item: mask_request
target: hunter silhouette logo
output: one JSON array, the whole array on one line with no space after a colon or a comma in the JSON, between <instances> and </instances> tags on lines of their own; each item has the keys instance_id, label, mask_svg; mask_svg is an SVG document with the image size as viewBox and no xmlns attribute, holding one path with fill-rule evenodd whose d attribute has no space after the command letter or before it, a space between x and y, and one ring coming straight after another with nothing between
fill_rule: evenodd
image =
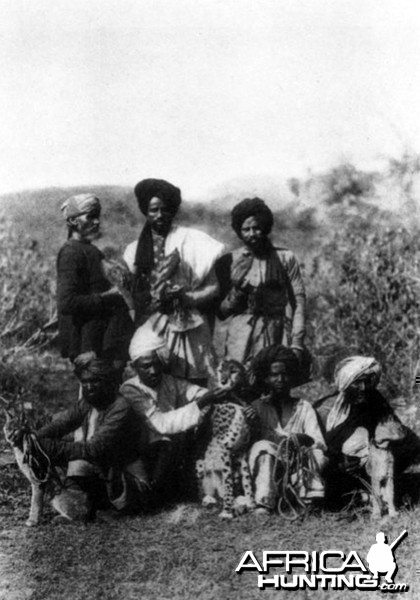
<instances>
[{"instance_id":1,"label":"hunter silhouette logo","mask_svg":"<svg viewBox=\"0 0 420 600\"><path fill-rule=\"evenodd\" d=\"M252 550L246 550L235 570L239 575L245 572L253 571L258 573L257 580L258 588L262 590L269 588L295 590L321 589L340 590L379 590L383 592L407 592L410 586L406 583L394 583L394 578L397 572L398 568L393 552L409 533L405 530L390 544L386 543L386 535L382 532L376 533L376 543L371 546L366 559L368 566L355 549L347 552L337 549L306 551L308 550L263 550L259 560ZM385 577L381 583L381 575Z\"/></svg>"},{"instance_id":2,"label":"hunter silhouette logo","mask_svg":"<svg viewBox=\"0 0 420 600\"><path fill-rule=\"evenodd\" d=\"M385 574L385 582L388 584L392 584L398 568L393 551L407 535L407 530L404 530L389 546L386 542L386 535L382 532L378 532L376 536L376 542L378 543L372 545L367 555L367 560L369 569L375 578L379 579L380 574Z\"/></svg>"}]
</instances>

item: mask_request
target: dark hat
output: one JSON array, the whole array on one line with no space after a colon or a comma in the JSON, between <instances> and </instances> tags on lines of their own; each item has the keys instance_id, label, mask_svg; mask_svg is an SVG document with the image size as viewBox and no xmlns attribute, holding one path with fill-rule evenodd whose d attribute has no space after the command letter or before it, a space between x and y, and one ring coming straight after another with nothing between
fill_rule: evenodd
<instances>
[{"instance_id":1,"label":"dark hat","mask_svg":"<svg viewBox=\"0 0 420 600\"><path fill-rule=\"evenodd\" d=\"M240 233L243 222L248 218L252 216L256 218L264 234L268 235L272 229L273 223L273 215L271 211L264 201L257 197L251 199L247 198L235 205L231 213L231 223L232 227L238 236L241 237Z\"/></svg>"},{"instance_id":2,"label":"dark hat","mask_svg":"<svg viewBox=\"0 0 420 600\"><path fill-rule=\"evenodd\" d=\"M269 374L271 365L276 362L282 362L286 367L288 375L292 378L294 386L295 384L296 386L299 378L299 370L300 368L299 361L295 353L291 349L279 344L269 346L261 350L254 359L251 366L257 385L264 384L264 380Z\"/></svg>"},{"instance_id":3,"label":"dark hat","mask_svg":"<svg viewBox=\"0 0 420 600\"><path fill-rule=\"evenodd\" d=\"M179 188L164 180L149 178L141 181L135 186L134 191L138 204L139 208L143 214L147 214L149 203L152 198L156 197L162 200L174 215L176 213L181 203L181 193Z\"/></svg>"}]
</instances>

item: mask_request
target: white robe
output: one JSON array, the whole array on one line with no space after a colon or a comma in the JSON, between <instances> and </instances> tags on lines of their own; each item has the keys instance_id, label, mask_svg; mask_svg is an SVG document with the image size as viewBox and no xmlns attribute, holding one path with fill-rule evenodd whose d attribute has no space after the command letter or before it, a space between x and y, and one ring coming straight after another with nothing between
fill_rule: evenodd
<instances>
[{"instance_id":1,"label":"white robe","mask_svg":"<svg viewBox=\"0 0 420 600\"><path fill-rule=\"evenodd\" d=\"M149 319L155 330L165 336L171 355L171 372L174 376L192 379L207 378L214 375L214 354L210 329L206 316L197 309L191 309L187 327L182 327L169 316L158 312L152 315ZM187 291L199 291L212 271L216 260L223 254L224 245L203 232L186 227L174 226L168 234L165 240L165 257L177 249L180 256L180 264L171 282L183 287ZM132 274L136 273L135 259L138 241L135 241L128 245L124 253L124 259Z\"/></svg>"}]
</instances>

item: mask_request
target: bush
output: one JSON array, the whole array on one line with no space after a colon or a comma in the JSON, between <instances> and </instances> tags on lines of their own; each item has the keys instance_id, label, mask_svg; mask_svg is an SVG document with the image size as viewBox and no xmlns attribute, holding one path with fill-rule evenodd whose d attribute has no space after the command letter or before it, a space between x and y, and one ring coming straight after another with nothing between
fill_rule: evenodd
<instances>
[{"instance_id":1,"label":"bush","mask_svg":"<svg viewBox=\"0 0 420 600\"><path fill-rule=\"evenodd\" d=\"M309 284L311 327L313 345L318 348L334 344L362 354L375 356L382 364L390 390L395 396L397 392L411 395L420 349L420 304L418 296L418 286L420 282L417 273L420 257L420 241L418 236L403 229L379 228L374 232L364 227L356 228L354 222L350 222L345 230L335 234L332 240L313 261ZM396 385L395 390L390 382Z\"/></svg>"}]
</instances>

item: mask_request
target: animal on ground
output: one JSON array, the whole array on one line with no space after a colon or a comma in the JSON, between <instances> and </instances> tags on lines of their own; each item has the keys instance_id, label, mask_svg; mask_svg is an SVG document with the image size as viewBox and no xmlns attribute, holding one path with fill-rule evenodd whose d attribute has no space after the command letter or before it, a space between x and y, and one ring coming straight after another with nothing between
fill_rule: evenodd
<instances>
[{"instance_id":1,"label":"animal on ground","mask_svg":"<svg viewBox=\"0 0 420 600\"><path fill-rule=\"evenodd\" d=\"M218 498L222 500L223 509L219 516L225 519L231 519L235 514L255 507L250 471L248 461L248 451L250 446L252 431L246 415L245 408L247 404L241 397L241 390L246 387L247 381L245 368L239 362L232 360L222 360L219 365L217 371L219 385L230 391L226 403L213 406L210 418L211 432L211 439L205 451L204 459L198 460L196 466L198 477L201 481L203 494L202 505L206 507L217 506ZM234 493L235 487L238 483L242 486L243 494L235 499Z\"/></svg>"},{"instance_id":2,"label":"animal on ground","mask_svg":"<svg viewBox=\"0 0 420 600\"><path fill-rule=\"evenodd\" d=\"M375 429L373 438L370 441L368 463L367 469L370 475L372 491L371 497L372 509L372 517L375 518L381 517L383 512L391 517L396 516L394 483L395 479L395 466L394 455L392 449L392 443L402 439L406 436L403 425L393 417L390 417L380 422L379 422Z\"/></svg>"},{"instance_id":3,"label":"animal on ground","mask_svg":"<svg viewBox=\"0 0 420 600\"><path fill-rule=\"evenodd\" d=\"M34 527L40 524L42 518L46 495L53 496L52 505L63 517L68 518L68 514L74 514L79 507L67 505L73 501L65 495L65 502L57 502L61 495L55 495L57 484L61 487L60 478L50 458L44 451L35 434L30 429L24 411L9 407L8 409L4 409L5 415L5 423L3 430L6 441L12 448L16 462L21 472L29 482L31 487L31 498L29 516L25 523L29 527Z\"/></svg>"},{"instance_id":4,"label":"animal on ground","mask_svg":"<svg viewBox=\"0 0 420 600\"><path fill-rule=\"evenodd\" d=\"M29 454L30 450L29 446L31 438L25 417L23 411L19 412L10 408L4 410L6 418L3 430L6 440L12 449L19 469L30 483L31 487L31 499L29 515L25 525L32 527L38 525L42 516L44 504L44 498L48 477L48 473L41 477L37 477L30 465ZM21 435L20 432L26 432Z\"/></svg>"}]
</instances>

